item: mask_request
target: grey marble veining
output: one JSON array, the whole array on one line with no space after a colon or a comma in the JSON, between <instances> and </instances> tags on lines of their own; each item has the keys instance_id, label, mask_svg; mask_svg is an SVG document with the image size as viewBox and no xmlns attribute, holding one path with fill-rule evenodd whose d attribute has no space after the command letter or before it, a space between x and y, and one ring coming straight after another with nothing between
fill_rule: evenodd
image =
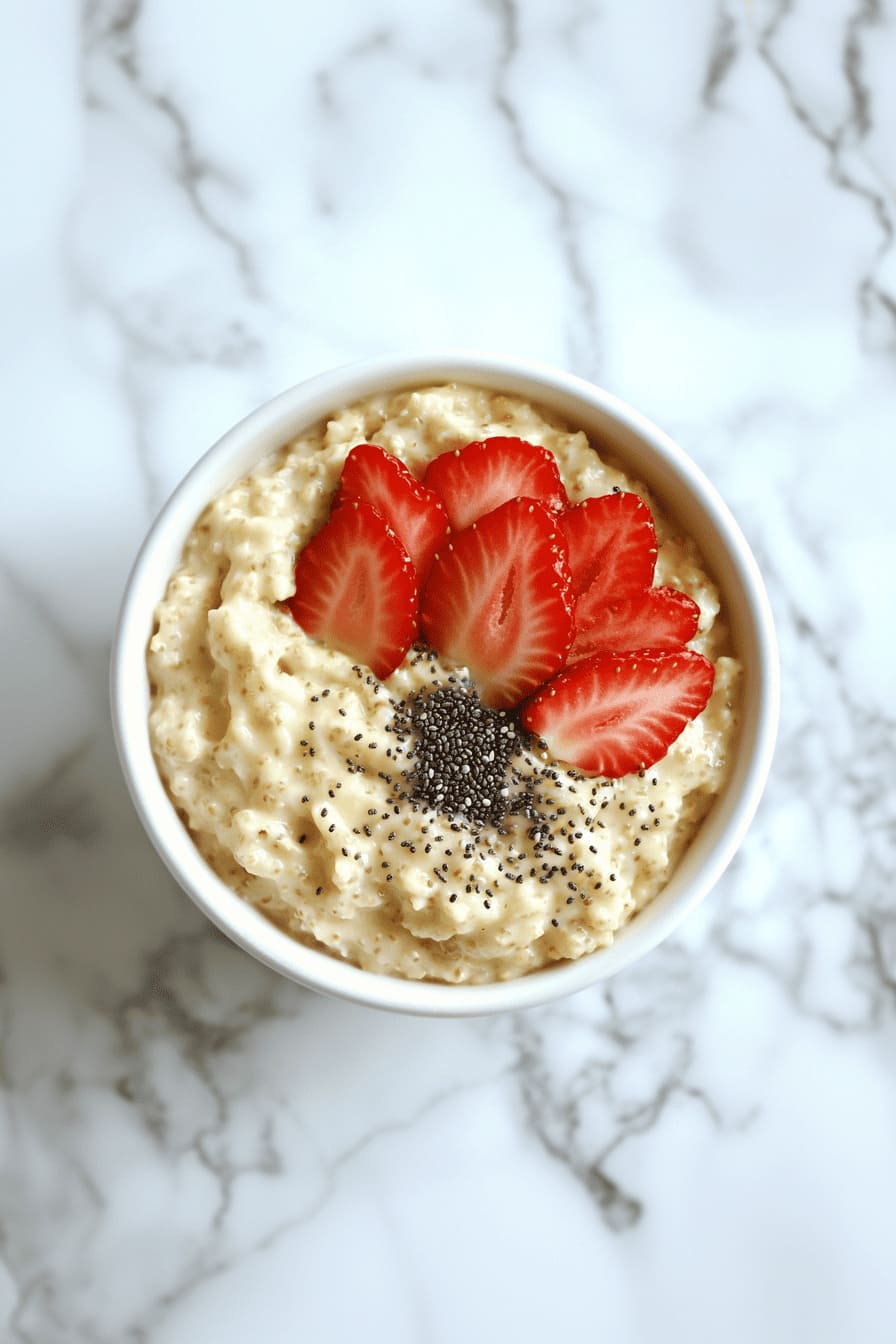
<instances>
[{"instance_id":1,"label":"grey marble veining","mask_svg":"<svg viewBox=\"0 0 896 1344\"><path fill-rule=\"evenodd\" d=\"M415 5L400 0L322 8L101 0L54 15L55 42L45 40L51 6L24 6L4 17L10 201L0 241L6 472L0 498L0 708L0 1341L37 1344L276 1340L665 1339L884 1344L893 1334L889 1286L896 1191L896 728L892 690L896 378L895 13L879 0L593 4L575 0ZM663 424L711 475L743 525L765 573L778 624L785 698L773 779L748 839L717 890L674 939L610 984L513 1019L446 1023L394 1018L323 1000L286 983L229 945L178 892L144 838L119 779L105 701L105 667L118 595L147 522L196 456L252 405L310 373L368 352L472 344L543 358L600 381Z\"/></svg>"}]
</instances>

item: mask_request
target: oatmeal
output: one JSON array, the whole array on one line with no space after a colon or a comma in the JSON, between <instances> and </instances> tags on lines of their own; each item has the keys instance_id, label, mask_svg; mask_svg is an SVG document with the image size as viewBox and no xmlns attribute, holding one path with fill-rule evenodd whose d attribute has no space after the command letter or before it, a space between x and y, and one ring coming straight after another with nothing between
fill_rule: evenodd
<instances>
[{"instance_id":1,"label":"oatmeal","mask_svg":"<svg viewBox=\"0 0 896 1344\"><path fill-rule=\"evenodd\" d=\"M225 883L294 938L373 972L470 984L506 979L602 948L663 887L725 780L738 725L738 671L716 591L694 546L640 484L600 458L586 437L520 399L466 386L450 385L372 397L339 413L276 453L211 503L196 523L158 609L148 652L151 745L166 788L203 857ZM673 585L699 604L699 629L688 647L715 663L715 681L709 703L651 768L611 779L564 764L523 728L513 710L482 706L465 667L418 642L383 682L351 656L307 635L290 613L297 555L326 521L347 454L359 442L380 444L421 478L428 462L451 448L494 435L514 435L550 450L571 503L615 491L636 492L650 504L656 529L656 585ZM428 702L439 730L426 732Z\"/></svg>"}]
</instances>

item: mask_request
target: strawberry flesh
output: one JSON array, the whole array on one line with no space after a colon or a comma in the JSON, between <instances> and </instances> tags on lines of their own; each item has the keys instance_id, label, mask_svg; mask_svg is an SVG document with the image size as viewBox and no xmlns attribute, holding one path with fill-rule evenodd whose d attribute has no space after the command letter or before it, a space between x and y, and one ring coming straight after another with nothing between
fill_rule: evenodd
<instances>
[{"instance_id":1,"label":"strawberry flesh","mask_svg":"<svg viewBox=\"0 0 896 1344\"><path fill-rule=\"evenodd\" d=\"M558 675L529 700L522 713L523 726L543 739L554 756L586 772L614 779L651 766L661 759L689 722L705 709L713 687L715 671L712 662L693 650L645 651L627 655L603 654L587 660Z\"/></svg>"},{"instance_id":2,"label":"strawberry flesh","mask_svg":"<svg viewBox=\"0 0 896 1344\"><path fill-rule=\"evenodd\" d=\"M464 447L443 453L431 461L424 476L424 484L435 492L444 503L452 529L459 531L511 499L522 497L538 499L555 511L565 508L568 502L554 455L548 449L517 438L498 436L469 443Z\"/></svg>"},{"instance_id":3,"label":"strawberry flesh","mask_svg":"<svg viewBox=\"0 0 896 1344\"><path fill-rule=\"evenodd\" d=\"M682 648L696 635L701 609L688 595L672 587L664 586L650 589L635 596L594 609L592 624L580 625L581 618L578 608L576 614L576 629L568 660L570 666L588 657L607 652L629 652L641 649L665 649Z\"/></svg>"},{"instance_id":4,"label":"strawberry flesh","mask_svg":"<svg viewBox=\"0 0 896 1344\"><path fill-rule=\"evenodd\" d=\"M522 498L508 501L452 537L436 556L422 600L421 623L426 639L441 654L469 668L484 704L495 709L513 706L563 666L572 636L572 604L565 543L554 513L538 500Z\"/></svg>"},{"instance_id":5,"label":"strawberry flesh","mask_svg":"<svg viewBox=\"0 0 896 1344\"><path fill-rule=\"evenodd\" d=\"M634 493L619 491L607 495L587 499L562 515L561 523L569 548L569 561L576 601L576 622L583 629L597 622L597 609L643 592L652 584L657 552L656 534L650 511L644 500Z\"/></svg>"},{"instance_id":6,"label":"strawberry flesh","mask_svg":"<svg viewBox=\"0 0 896 1344\"><path fill-rule=\"evenodd\" d=\"M298 555L295 569L296 591L290 602L291 614L306 633L370 667L376 676L383 680L400 664L417 634L419 588L414 567L405 547L377 509L365 501L348 501L335 508L328 521Z\"/></svg>"},{"instance_id":7,"label":"strawberry flesh","mask_svg":"<svg viewBox=\"0 0 896 1344\"><path fill-rule=\"evenodd\" d=\"M419 482L399 458L378 445L363 443L354 447L348 455L343 467L337 505L350 499L363 500L373 505L393 529L409 554L417 572L419 585L425 582L435 552L448 531L448 516L438 496Z\"/></svg>"}]
</instances>

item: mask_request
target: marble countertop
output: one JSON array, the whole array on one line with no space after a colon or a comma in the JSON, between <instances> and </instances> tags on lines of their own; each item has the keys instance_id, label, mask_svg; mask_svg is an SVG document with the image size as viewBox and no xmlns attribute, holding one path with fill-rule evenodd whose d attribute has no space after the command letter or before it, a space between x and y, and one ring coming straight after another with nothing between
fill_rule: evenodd
<instances>
[{"instance_id":1,"label":"marble countertop","mask_svg":"<svg viewBox=\"0 0 896 1344\"><path fill-rule=\"evenodd\" d=\"M615 6L580 0L382 0L325 6L129 0L41 1L6 11L0 387L5 421L0 519L2 757L0 761L0 1341L19 1344L343 1341L569 1340L890 1344L896 1198L896 823L893 613L896 365L896 13L880 0L644 0ZM136 823L112 750L104 680L116 604L141 534L186 467L232 422L275 391L325 367L382 350L463 345L504 350L572 368L635 403L681 441L733 506L763 567L780 627L784 721L771 785L744 848L715 893L675 939L611 983L547 1009L501 1019L446 1022L401 1019L324 1000L282 981L218 936L167 877Z\"/></svg>"}]
</instances>

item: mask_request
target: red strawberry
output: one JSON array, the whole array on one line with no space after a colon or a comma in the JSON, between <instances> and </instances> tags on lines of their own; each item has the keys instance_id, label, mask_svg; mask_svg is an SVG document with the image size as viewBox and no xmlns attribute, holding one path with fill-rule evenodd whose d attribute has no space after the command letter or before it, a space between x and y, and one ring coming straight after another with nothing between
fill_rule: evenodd
<instances>
[{"instance_id":1,"label":"red strawberry","mask_svg":"<svg viewBox=\"0 0 896 1344\"><path fill-rule=\"evenodd\" d=\"M643 649L659 650L683 647L696 635L701 609L688 595L672 587L658 587L594 610L592 623L581 628L577 611L575 635L568 659L569 666L599 653L612 652L620 653Z\"/></svg>"},{"instance_id":2,"label":"red strawberry","mask_svg":"<svg viewBox=\"0 0 896 1344\"><path fill-rule=\"evenodd\" d=\"M492 707L508 707L517 703L563 665L572 635L572 606L565 544L554 514L540 501L522 498L508 501L450 539L436 556L422 601L421 622L426 639L442 654L470 668L484 703Z\"/></svg>"},{"instance_id":3,"label":"red strawberry","mask_svg":"<svg viewBox=\"0 0 896 1344\"><path fill-rule=\"evenodd\" d=\"M693 650L647 651L620 656L604 653L556 676L529 701L522 712L523 725L544 740L554 756L586 771L613 779L650 766L661 759L689 722L705 709L714 684L714 664Z\"/></svg>"},{"instance_id":4,"label":"red strawberry","mask_svg":"<svg viewBox=\"0 0 896 1344\"><path fill-rule=\"evenodd\" d=\"M448 518L444 507L436 494L421 484L398 457L375 444L362 443L353 448L344 462L337 504L349 499L365 500L376 508L394 530L414 563L420 585L425 581L435 552L448 531Z\"/></svg>"},{"instance_id":5,"label":"red strawberry","mask_svg":"<svg viewBox=\"0 0 896 1344\"><path fill-rule=\"evenodd\" d=\"M491 437L442 454L431 461L424 475L424 483L438 494L446 508L452 529L461 530L509 500L522 496L539 499L556 511L564 508L568 502L554 455L547 449L514 437Z\"/></svg>"},{"instance_id":6,"label":"red strawberry","mask_svg":"<svg viewBox=\"0 0 896 1344\"><path fill-rule=\"evenodd\" d=\"M403 545L375 507L364 501L349 501L335 509L324 526L296 557L296 593L289 603L295 620L308 634L366 664L382 680L398 667L416 636L419 591L414 567Z\"/></svg>"},{"instance_id":7,"label":"red strawberry","mask_svg":"<svg viewBox=\"0 0 896 1344\"><path fill-rule=\"evenodd\" d=\"M597 608L645 591L652 583L657 551L656 535L649 508L637 494L621 491L585 500L562 515L561 524L569 546L569 560L577 602L576 613L577 624L584 628L596 622L595 612Z\"/></svg>"}]
</instances>

